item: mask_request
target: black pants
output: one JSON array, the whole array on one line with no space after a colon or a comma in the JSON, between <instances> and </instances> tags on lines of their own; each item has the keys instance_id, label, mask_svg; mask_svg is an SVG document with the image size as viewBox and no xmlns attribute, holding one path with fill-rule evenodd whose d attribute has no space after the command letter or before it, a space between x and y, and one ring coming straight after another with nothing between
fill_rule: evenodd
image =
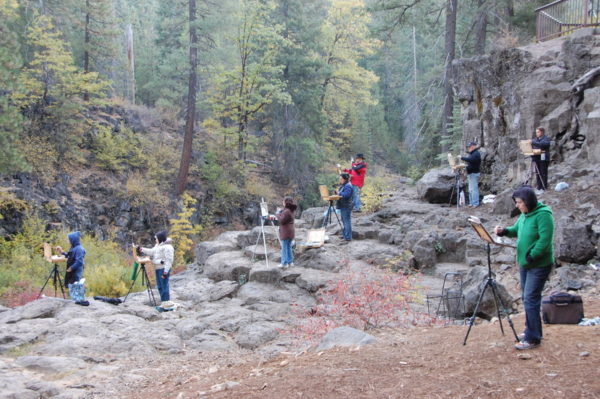
<instances>
[{"instance_id":1,"label":"black pants","mask_svg":"<svg viewBox=\"0 0 600 399\"><path fill-rule=\"evenodd\" d=\"M548 190L548 171L549 161L543 161L539 159L533 159L537 170L535 174L536 175L537 189L542 190Z\"/></svg>"}]
</instances>

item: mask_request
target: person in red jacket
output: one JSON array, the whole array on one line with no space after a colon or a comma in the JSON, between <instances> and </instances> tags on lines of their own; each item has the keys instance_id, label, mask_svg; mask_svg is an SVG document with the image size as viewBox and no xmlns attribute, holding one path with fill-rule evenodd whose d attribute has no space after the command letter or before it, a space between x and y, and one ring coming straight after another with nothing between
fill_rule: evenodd
<instances>
[{"instance_id":1,"label":"person in red jacket","mask_svg":"<svg viewBox=\"0 0 600 399\"><path fill-rule=\"evenodd\" d=\"M357 212L361 212L361 208L362 204L360 200L360 196L361 190L363 186L368 164L364 161L364 156L362 153L358 153L353 161L350 169L343 169L343 172L348 173L351 178L351 183L353 187L353 211Z\"/></svg>"},{"instance_id":2,"label":"person in red jacket","mask_svg":"<svg viewBox=\"0 0 600 399\"><path fill-rule=\"evenodd\" d=\"M291 197L284 197L283 204L284 208L276 214L276 216L279 222L279 237L281 241L281 263L278 267L285 268L292 266L294 266L293 261L293 257L292 242L295 237L294 219L295 219L294 213L297 208L297 206Z\"/></svg>"}]
</instances>

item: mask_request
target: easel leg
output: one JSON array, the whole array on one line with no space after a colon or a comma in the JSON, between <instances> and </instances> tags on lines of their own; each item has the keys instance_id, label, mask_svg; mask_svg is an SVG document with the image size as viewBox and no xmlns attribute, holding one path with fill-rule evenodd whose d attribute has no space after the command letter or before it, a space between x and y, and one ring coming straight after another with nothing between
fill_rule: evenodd
<instances>
[{"instance_id":1,"label":"easel leg","mask_svg":"<svg viewBox=\"0 0 600 399\"><path fill-rule=\"evenodd\" d=\"M145 266L142 266L143 271L143 275L142 279L144 279L145 277L148 295L150 301L153 306L157 306L156 300L153 293L151 283L148 275Z\"/></svg>"},{"instance_id":2,"label":"easel leg","mask_svg":"<svg viewBox=\"0 0 600 399\"><path fill-rule=\"evenodd\" d=\"M123 301L124 304L128 297L128 296L131 292L137 280L138 276L140 273L142 266L140 265L136 271L135 275L127 293Z\"/></svg>"},{"instance_id":3,"label":"easel leg","mask_svg":"<svg viewBox=\"0 0 600 399\"><path fill-rule=\"evenodd\" d=\"M472 316L470 321L468 330L464 339L463 345L466 345L467 340L471 329L473 325L480 306L482 300L486 290L488 286L488 282L486 282L486 283L482 290L478 299Z\"/></svg>"}]
</instances>

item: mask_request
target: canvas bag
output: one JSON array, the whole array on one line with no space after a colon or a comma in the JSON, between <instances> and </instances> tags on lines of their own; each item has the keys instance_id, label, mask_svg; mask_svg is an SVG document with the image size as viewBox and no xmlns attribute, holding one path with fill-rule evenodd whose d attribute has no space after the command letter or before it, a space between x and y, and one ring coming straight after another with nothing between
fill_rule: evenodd
<instances>
[{"instance_id":1,"label":"canvas bag","mask_svg":"<svg viewBox=\"0 0 600 399\"><path fill-rule=\"evenodd\" d=\"M541 311L543 321L547 324L578 324L584 316L583 303L581 296L564 292L555 292L542 298L542 304Z\"/></svg>"},{"instance_id":2,"label":"canvas bag","mask_svg":"<svg viewBox=\"0 0 600 399\"><path fill-rule=\"evenodd\" d=\"M68 286L70 297L76 302L80 302L85 301L85 288L84 283L80 282L75 282L77 283L69 284Z\"/></svg>"}]
</instances>

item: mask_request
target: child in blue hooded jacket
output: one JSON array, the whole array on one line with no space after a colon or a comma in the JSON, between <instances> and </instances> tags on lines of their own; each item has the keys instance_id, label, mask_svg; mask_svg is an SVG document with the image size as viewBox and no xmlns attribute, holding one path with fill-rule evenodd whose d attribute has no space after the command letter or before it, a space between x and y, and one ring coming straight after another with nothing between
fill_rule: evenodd
<instances>
[{"instance_id":1,"label":"child in blue hooded jacket","mask_svg":"<svg viewBox=\"0 0 600 399\"><path fill-rule=\"evenodd\" d=\"M71 247L68 252L64 252L62 248L59 245L56 249L67 258L67 268L65 276L65 285L67 286L81 280L83 276L84 266L84 259L87 252L81 244L81 233L78 231L68 233L68 237Z\"/></svg>"}]
</instances>

